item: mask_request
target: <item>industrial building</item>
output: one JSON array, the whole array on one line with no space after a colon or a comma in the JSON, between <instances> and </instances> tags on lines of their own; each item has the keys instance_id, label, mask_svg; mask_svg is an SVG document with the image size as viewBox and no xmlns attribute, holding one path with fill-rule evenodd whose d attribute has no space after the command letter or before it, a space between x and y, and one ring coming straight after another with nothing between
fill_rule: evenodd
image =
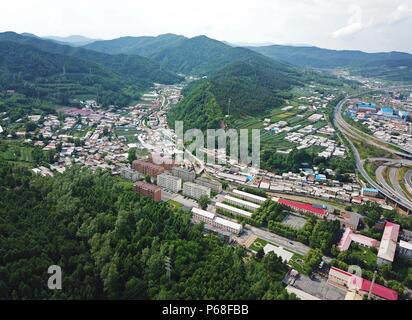
<instances>
[{"instance_id":1,"label":"industrial building","mask_svg":"<svg viewBox=\"0 0 412 320\"><path fill-rule=\"evenodd\" d=\"M201 198L199 197L206 196L210 198L210 192L211 192L210 188L203 186L190 182L185 182L183 185L183 195L197 200Z\"/></svg>"},{"instance_id":2,"label":"industrial building","mask_svg":"<svg viewBox=\"0 0 412 320\"><path fill-rule=\"evenodd\" d=\"M241 216L246 218L250 218L252 217L252 213L235 207L218 202L217 204L216 202L216 208L219 210L221 210L237 216Z\"/></svg>"},{"instance_id":3,"label":"industrial building","mask_svg":"<svg viewBox=\"0 0 412 320\"><path fill-rule=\"evenodd\" d=\"M260 207L260 205L250 202L237 198L227 195L223 198L223 200L224 202L247 210L250 211L254 212L255 211Z\"/></svg>"},{"instance_id":4,"label":"industrial building","mask_svg":"<svg viewBox=\"0 0 412 320\"><path fill-rule=\"evenodd\" d=\"M157 185L175 193L178 193L182 188L182 179L166 173L163 173L157 176Z\"/></svg>"},{"instance_id":5,"label":"industrial building","mask_svg":"<svg viewBox=\"0 0 412 320\"><path fill-rule=\"evenodd\" d=\"M161 188L155 185L148 183L140 181L139 181L134 184L134 190L138 193L144 196L151 197L154 201L158 201L157 202L161 200Z\"/></svg>"},{"instance_id":6,"label":"industrial building","mask_svg":"<svg viewBox=\"0 0 412 320\"><path fill-rule=\"evenodd\" d=\"M321 208L317 206L310 204L303 203L289 200L286 199L273 197L272 200L280 204L282 204L292 208L293 209L299 212L308 213L322 218L327 216L328 214L328 210L324 208Z\"/></svg>"},{"instance_id":7,"label":"industrial building","mask_svg":"<svg viewBox=\"0 0 412 320\"><path fill-rule=\"evenodd\" d=\"M261 204L268 200L269 199L259 196L249 193L235 189L234 191L233 189L233 194L237 197L247 201L253 202L259 204Z\"/></svg>"},{"instance_id":8,"label":"industrial building","mask_svg":"<svg viewBox=\"0 0 412 320\"><path fill-rule=\"evenodd\" d=\"M383 300L398 300L398 293L394 290L388 288L355 275L335 267L332 267L329 272L328 283L334 285L338 287L354 290L359 294L363 296L370 294L372 298Z\"/></svg>"}]
</instances>

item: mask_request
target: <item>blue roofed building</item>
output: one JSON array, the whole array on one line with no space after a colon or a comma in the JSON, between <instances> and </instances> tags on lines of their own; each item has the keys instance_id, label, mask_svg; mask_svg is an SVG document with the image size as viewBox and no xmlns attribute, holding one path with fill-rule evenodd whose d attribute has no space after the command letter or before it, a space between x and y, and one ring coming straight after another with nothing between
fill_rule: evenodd
<instances>
[{"instance_id":1,"label":"blue roofed building","mask_svg":"<svg viewBox=\"0 0 412 320\"><path fill-rule=\"evenodd\" d=\"M319 174L315 175L315 180L318 182L325 182L327 179L325 175L323 174Z\"/></svg>"},{"instance_id":2,"label":"blue roofed building","mask_svg":"<svg viewBox=\"0 0 412 320\"><path fill-rule=\"evenodd\" d=\"M377 108L376 109L376 104L372 103L362 102L357 102L356 105L357 110L361 112L376 112Z\"/></svg>"},{"instance_id":3,"label":"blue roofed building","mask_svg":"<svg viewBox=\"0 0 412 320\"><path fill-rule=\"evenodd\" d=\"M394 117L394 109L390 107L386 106L384 107L382 107L379 113L383 116L386 117Z\"/></svg>"},{"instance_id":4,"label":"blue roofed building","mask_svg":"<svg viewBox=\"0 0 412 320\"><path fill-rule=\"evenodd\" d=\"M404 120L408 120L409 118L409 112L405 111L400 111L402 110L398 111L398 114L400 118Z\"/></svg>"}]
</instances>

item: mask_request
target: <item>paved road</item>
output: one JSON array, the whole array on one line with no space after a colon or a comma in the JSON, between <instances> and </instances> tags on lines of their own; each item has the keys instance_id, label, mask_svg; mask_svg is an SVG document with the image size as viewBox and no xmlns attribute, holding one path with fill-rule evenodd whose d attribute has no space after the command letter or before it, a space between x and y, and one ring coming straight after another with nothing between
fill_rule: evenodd
<instances>
[{"instance_id":1,"label":"paved road","mask_svg":"<svg viewBox=\"0 0 412 320\"><path fill-rule=\"evenodd\" d=\"M408 170L410 171L407 171L404 177L405 183L405 184L407 187L411 192L412 194L412 170Z\"/></svg>"},{"instance_id":2,"label":"paved road","mask_svg":"<svg viewBox=\"0 0 412 320\"><path fill-rule=\"evenodd\" d=\"M293 241L283 237L262 229L254 227L250 225L245 226L246 231L251 233L262 239L273 243L284 248L297 253L304 255L310 250L310 247L296 241Z\"/></svg>"},{"instance_id":3,"label":"paved road","mask_svg":"<svg viewBox=\"0 0 412 320\"><path fill-rule=\"evenodd\" d=\"M350 138L360 139L364 141L370 141L363 136L353 133L353 129L350 125L348 130L347 123L343 119L341 115L342 106L348 101L348 97L339 102L335 108L334 117L334 125L343 135L347 137L348 142L353 153L355 158L356 167L363 177L372 187L377 189L386 197L405 208L412 211L412 203L407 199L396 193L381 186L372 179L363 167L363 163L361 159L360 155L358 151L352 142ZM372 142L374 144L378 147L382 149L381 145L376 144ZM399 153L392 150L392 153L395 153L399 155ZM384 147L388 150L390 148Z\"/></svg>"},{"instance_id":4,"label":"paved road","mask_svg":"<svg viewBox=\"0 0 412 320\"><path fill-rule=\"evenodd\" d=\"M396 192L403 196L403 197L408 198L406 195L399 182L398 176L399 168L391 167L389 171L389 178L392 185Z\"/></svg>"}]
</instances>

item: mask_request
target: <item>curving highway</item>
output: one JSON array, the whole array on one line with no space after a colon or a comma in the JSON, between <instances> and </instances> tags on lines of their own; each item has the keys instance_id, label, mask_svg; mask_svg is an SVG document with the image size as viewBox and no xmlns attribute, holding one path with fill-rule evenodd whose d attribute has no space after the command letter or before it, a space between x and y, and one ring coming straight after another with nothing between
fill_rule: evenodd
<instances>
[{"instance_id":1,"label":"curving highway","mask_svg":"<svg viewBox=\"0 0 412 320\"><path fill-rule=\"evenodd\" d=\"M337 104L335 108L334 117L333 121L336 128L346 137L354 156L355 160L356 167L359 172L368 183L372 187L379 190L385 197L396 203L404 208L408 211L412 211L412 203L407 199L403 196L398 194L390 188L389 189L386 180L383 186L379 184L371 178L364 168L360 155L357 149L350 139L351 138L360 139L364 141L377 147L386 150L392 154L395 154L399 156L403 156L404 154L375 142L371 139L365 141L365 134L361 135L356 133L356 131L350 125L346 123L342 117L341 113L343 105L347 102L349 98L345 98ZM405 154L408 158L412 156L409 154Z\"/></svg>"},{"instance_id":2,"label":"curving highway","mask_svg":"<svg viewBox=\"0 0 412 320\"><path fill-rule=\"evenodd\" d=\"M412 170L408 170L410 171L407 171L404 177L404 181L407 188L412 195Z\"/></svg>"}]
</instances>

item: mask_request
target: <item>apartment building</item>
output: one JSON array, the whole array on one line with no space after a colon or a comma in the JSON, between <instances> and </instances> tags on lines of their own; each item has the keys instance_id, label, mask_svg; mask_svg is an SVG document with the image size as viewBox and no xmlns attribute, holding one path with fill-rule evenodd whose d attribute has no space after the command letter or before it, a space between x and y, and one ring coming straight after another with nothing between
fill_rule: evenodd
<instances>
[{"instance_id":1,"label":"apartment building","mask_svg":"<svg viewBox=\"0 0 412 320\"><path fill-rule=\"evenodd\" d=\"M157 176L157 185L166 189L172 192L177 193L182 189L182 179L174 176L167 173L163 173Z\"/></svg>"},{"instance_id":2,"label":"apartment building","mask_svg":"<svg viewBox=\"0 0 412 320\"><path fill-rule=\"evenodd\" d=\"M183 182L192 182L195 180L196 176L196 175L195 171L184 168L178 167L173 167L172 172L173 175L182 179Z\"/></svg>"},{"instance_id":3,"label":"apartment building","mask_svg":"<svg viewBox=\"0 0 412 320\"><path fill-rule=\"evenodd\" d=\"M183 185L183 195L197 200L200 199L201 196L205 196L210 197L210 192L211 192L210 188L203 186L190 182L185 182Z\"/></svg>"},{"instance_id":4,"label":"apartment building","mask_svg":"<svg viewBox=\"0 0 412 320\"><path fill-rule=\"evenodd\" d=\"M199 185L210 188L212 192L218 193L222 192L222 185L220 182L212 180L205 178L201 177L197 179L196 178L194 182Z\"/></svg>"},{"instance_id":5,"label":"apartment building","mask_svg":"<svg viewBox=\"0 0 412 320\"><path fill-rule=\"evenodd\" d=\"M144 175L149 175L147 176L155 177L165 172L165 169L161 166L145 161L139 160L135 160L132 164L132 169L135 170Z\"/></svg>"}]
</instances>

